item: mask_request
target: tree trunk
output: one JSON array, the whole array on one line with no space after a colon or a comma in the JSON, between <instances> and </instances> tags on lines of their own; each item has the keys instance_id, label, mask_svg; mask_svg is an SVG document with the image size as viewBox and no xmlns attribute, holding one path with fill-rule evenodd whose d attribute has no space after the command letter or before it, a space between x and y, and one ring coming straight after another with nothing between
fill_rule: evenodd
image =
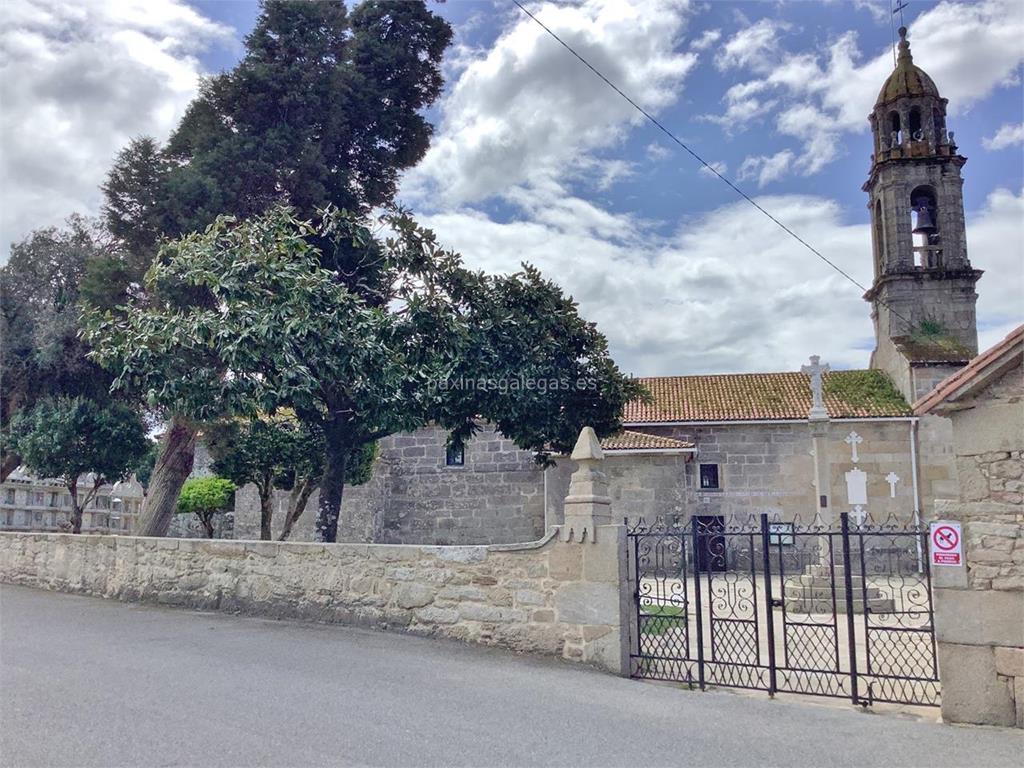
<instances>
[{"instance_id":1,"label":"tree trunk","mask_svg":"<svg viewBox=\"0 0 1024 768\"><path fill-rule=\"evenodd\" d=\"M21 463L21 457L12 452L8 451L3 454L2 461L0 461L0 482L4 482L8 477Z\"/></svg>"},{"instance_id":2,"label":"tree trunk","mask_svg":"<svg viewBox=\"0 0 1024 768\"><path fill-rule=\"evenodd\" d=\"M83 512L82 508L76 505L73 509L71 518L72 526L72 534L81 534L82 530Z\"/></svg>"},{"instance_id":3,"label":"tree trunk","mask_svg":"<svg viewBox=\"0 0 1024 768\"><path fill-rule=\"evenodd\" d=\"M197 430L186 418L174 415L161 441L160 452L155 464L141 514L134 531L137 536L165 536L169 528L181 488L192 471Z\"/></svg>"},{"instance_id":4,"label":"tree trunk","mask_svg":"<svg viewBox=\"0 0 1024 768\"><path fill-rule=\"evenodd\" d=\"M83 513L82 510L82 505L79 504L77 482L77 478L66 484L71 498L71 509L70 520L73 534L81 534Z\"/></svg>"},{"instance_id":5,"label":"tree trunk","mask_svg":"<svg viewBox=\"0 0 1024 768\"><path fill-rule=\"evenodd\" d=\"M208 539L214 539L214 529L212 517L212 514L208 514L196 512L196 514L201 523L204 533Z\"/></svg>"},{"instance_id":6,"label":"tree trunk","mask_svg":"<svg viewBox=\"0 0 1024 768\"><path fill-rule=\"evenodd\" d=\"M288 540L295 522L303 513L306 507L309 497L316 487L316 483L311 478L307 478L300 484L296 484L290 493L287 513L279 540L284 541Z\"/></svg>"},{"instance_id":7,"label":"tree trunk","mask_svg":"<svg viewBox=\"0 0 1024 768\"><path fill-rule=\"evenodd\" d=\"M261 523L260 540L272 540L272 532L271 528L272 524L273 508L273 486L269 484L259 487L260 503L260 517Z\"/></svg>"},{"instance_id":8,"label":"tree trunk","mask_svg":"<svg viewBox=\"0 0 1024 768\"><path fill-rule=\"evenodd\" d=\"M346 466L351 447L348 441L349 436L345 426L332 425L326 431L326 451L323 475L320 484L320 493L315 538L319 542L335 543L337 539L337 529L345 480Z\"/></svg>"}]
</instances>

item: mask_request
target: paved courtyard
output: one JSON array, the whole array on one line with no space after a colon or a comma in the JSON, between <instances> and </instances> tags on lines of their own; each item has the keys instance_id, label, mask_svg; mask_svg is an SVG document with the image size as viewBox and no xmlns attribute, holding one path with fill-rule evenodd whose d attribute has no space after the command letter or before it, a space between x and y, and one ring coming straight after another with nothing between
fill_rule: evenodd
<instances>
[{"instance_id":1,"label":"paved courtyard","mask_svg":"<svg viewBox=\"0 0 1024 768\"><path fill-rule=\"evenodd\" d=\"M4 586L0 590L0 761L3 766L182 766L459 765L716 766L1002 766L1019 765L1024 737L1010 730L945 726L894 715L864 714L851 707L712 692L702 694L667 685L625 680L561 663L404 635L141 606Z\"/></svg>"}]
</instances>

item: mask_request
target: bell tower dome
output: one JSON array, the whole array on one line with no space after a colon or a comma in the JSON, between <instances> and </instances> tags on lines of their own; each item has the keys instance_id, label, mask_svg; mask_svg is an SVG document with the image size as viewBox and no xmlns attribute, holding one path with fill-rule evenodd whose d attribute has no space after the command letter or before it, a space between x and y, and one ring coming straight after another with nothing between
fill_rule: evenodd
<instances>
[{"instance_id":1,"label":"bell tower dome","mask_svg":"<svg viewBox=\"0 0 1024 768\"><path fill-rule=\"evenodd\" d=\"M983 272L972 267L967 254L961 170L967 159L958 153L953 133L946 128L946 99L942 98L933 80L913 62L906 28L901 28L897 65L882 87L869 120L874 138L870 176L862 188L869 196L874 264L874 282L864 298L871 303L876 336L872 367L885 370L911 403L977 354L976 299L975 284Z\"/></svg>"}]
</instances>

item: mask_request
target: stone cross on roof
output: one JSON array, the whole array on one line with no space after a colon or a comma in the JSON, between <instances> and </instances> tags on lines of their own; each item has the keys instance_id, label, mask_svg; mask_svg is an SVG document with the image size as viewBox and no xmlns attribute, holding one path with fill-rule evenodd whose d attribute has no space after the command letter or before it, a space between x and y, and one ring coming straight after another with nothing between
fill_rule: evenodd
<instances>
[{"instance_id":1,"label":"stone cross on roof","mask_svg":"<svg viewBox=\"0 0 1024 768\"><path fill-rule=\"evenodd\" d=\"M810 365L802 366L801 372L810 376L810 383L812 395L812 406L809 413L809 419L813 421L829 419L823 400L823 374L831 370L828 364L820 365L820 356L813 354L810 358Z\"/></svg>"}]
</instances>

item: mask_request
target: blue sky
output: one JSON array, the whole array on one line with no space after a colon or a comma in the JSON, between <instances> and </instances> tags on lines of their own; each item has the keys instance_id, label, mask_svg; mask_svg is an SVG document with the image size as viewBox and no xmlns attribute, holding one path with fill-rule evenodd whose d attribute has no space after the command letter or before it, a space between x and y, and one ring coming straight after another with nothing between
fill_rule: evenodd
<instances>
[{"instance_id":1,"label":"blue sky","mask_svg":"<svg viewBox=\"0 0 1024 768\"><path fill-rule=\"evenodd\" d=\"M812 353L840 367L864 367L873 342L869 310L858 291L773 226L641 118L508 1L452 0L429 7L452 22L456 39L446 58L447 91L429 115L437 130L429 155L403 181L400 198L474 267L508 272L527 259L563 285L608 336L614 355L626 370L643 375L794 369ZM530 3L530 8L696 151L863 283L871 281L865 182L871 150L866 117L892 64L888 2L690 2L683 0L587 0L579 3ZM5 7L8 31L0 34L5 71L4 173L17 195L0 221L6 243L74 212L94 213L99 205L96 188L116 149L134 134L166 137L194 92L197 76L230 67L244 51L240 42L255 20L259 5L246 1L120 0L62 3L52 0L18 0ZM1021 83L1024 48L1024 5L1014 0L911 2L905 14L916 63L931 74L950 103L949 125L969 161L964 170L970 255L986 273L979 286L979 321L984 347L1022 321L1024 238L1024 112Z\"/></svg>"}]
</instances>

